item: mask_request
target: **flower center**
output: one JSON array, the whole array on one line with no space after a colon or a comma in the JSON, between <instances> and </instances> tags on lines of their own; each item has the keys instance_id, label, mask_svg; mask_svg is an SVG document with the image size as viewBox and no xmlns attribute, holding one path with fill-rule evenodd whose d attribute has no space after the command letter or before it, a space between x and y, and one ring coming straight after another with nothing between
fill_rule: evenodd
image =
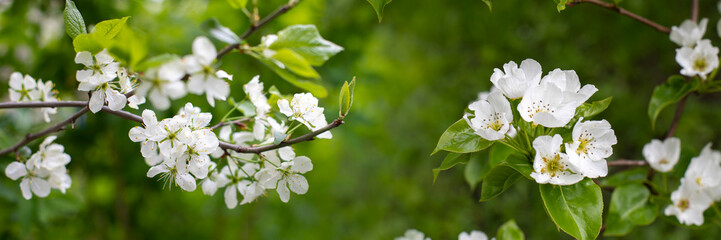
<instances>
[{"instance_id":1,"label":"flower center","mask_svg":"<svg viewBox=\"0 0 721 240\"><path fill-rule=\"evenodd\" d=\"M579 145L578 143L578 148L576 149L576 153L580 155L581 154L588 154L589 149L595 148L593 146L592 140L593 141L594 140L593 136L586 130L584 130L584 131L578 139Z\"/></svg>"},{"instance_id":2,"label":"flower center","mask_svg":"<svg viewBox=\"0 0 721 240\"><path fill-rule=\"evenodd\" d=\"M548 112L552 113L556 111L552 109L551 108L550 104L546 103L545 105L542 100L538 100L537 102L532 102L531 106L528 107L526 111L529 113L529 117L532 118L536 114L542 112Z\"/></svg>"},{"instance_id":3,"label":"flower center","mask_svg":"<svg viewBox=\"0 0 721 240\"><path fill-rule=\"evenodd\" d=\"M663 158L658 162L661 164L668 164L669 163L667 159Z\"/></svg>"},{"instance_id":4,"label":"flower center","mask_svg":"<svg viewBox=\"0 0 721 240\"><path fill-rule=\"evenodd\" d=\"M705 60L706 59L700 58L694 61L693 69L697 71L702 71L707 68L707 64Z\"/></svg>"},{"instance_id":5,"label":"flower center","mask_svg":"<svg viewBox=\"0 0 721 240\"><path fill-rule=\"evenodd\" d=\"M566 170L565 166L562 162L561 164L560 156L559 154L555 154L554 156L550 158L545 157L544 156L542 160L546 163L545 167L541 169L541 173L546 173L550 175L552 176L550 177L556 177L556 175L561 173L565 171Z\"/></svg>"},{"instance_id":6,"label":"flower center","mask_svg":"<svg viewBox=\"0 0 721 240\"><path fill-rule=\"evenodd\" d=\"M682 212L689 208L690 206L688 199L681 199L677 205L677 206Z\"/></svg>"}]
</instances>

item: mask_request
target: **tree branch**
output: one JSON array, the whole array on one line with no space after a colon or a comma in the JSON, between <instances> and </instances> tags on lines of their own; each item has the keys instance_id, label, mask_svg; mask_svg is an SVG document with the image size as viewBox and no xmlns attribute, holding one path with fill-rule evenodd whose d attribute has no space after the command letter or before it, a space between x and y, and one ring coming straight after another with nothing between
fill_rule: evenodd
<instances>
[{"instance_id":1,"label":"tree branch","mask_svg":"<svg viewBox=\"0 0 721 240\"><path fill-rule=\"evenodd\" d=\"M256 23L252 23L249 29L244 32L240 37L241 41L242 42L251 35L269 22L296 6L299 1L290 1L290 2L278 8L273 12L269 15L262 19ZM237 43L228 45L219 51L217 55L216 59L219 60L225 55L233 50L238 49L241 45L240 43Z\"/></svg>"},{"instance_id":2,"label":"tree branch","mask_svg":"<svg viewBox=\"0 0 721 240\"><path fill-rule=\"evenodd\" d=\"M627 16L637 21L647 25L655 29L660 32L668 34L670 31L670 29L664 26L636 14L618 6L616 4L608 3L604 2L600 0L577 0L567 3L567 6L573 6L577 4L584 3L590 3L616 12L622 15Z\"/></svg>"},{"instance_id":3,"label":"tree branch","mask_svg":"<svg viewBox=\"0 0 721 240\"><path fill-rule=\"evenodd\" d=\"M642 166L647 164L647 162L642 160L635 160L617 159L619 160L612 161L608 161L607 164L609 166Z\"/></svg>"},{"instance_id":4,"label":"tree branch","mask_svg":"<svg viewBox=\"0 0 721 240\"><path fill-rule=\"evenodd\" d=\"M666 138L672 137L674 135L681 117L683 113L683 110L685 106L685 104L689 95L686 95L681 99L677 105L674 116L668 131L666 134Z\"/></svg>"},{"instance_id":5,"label":"tree branch","mask_svg":"<svg viewBox=\"0 0 721 240\"><path fill-rule=\"evenodd\" d=\"M39 132L31 134L27 134L24 139L14 145L10 147L0 151L0 156L7 154L11 152L16 152L19 148L36 139L54 132L60 131L64 129L66 125L74 123L77 119L89 111L89 107L85 106L80 110L67 119L63 121L45 129Z\"/></svg>"},{"instance_id":6,"label":"tree branch","mask_svg":"<svg viewBox=\"0 0 721 240\"><path fill-rule=\"evenodd\" d=\"M295 138L276 144L263 146L253 147L245 147L222 142L221 141L219 146L224 149L229 149L237 152L246 153L260 153L280 148L302 142L314 140L316 136L339 126L344 123L341 118L335 120L330 124L322 128L317 130Z\"/></svg>"},{"instance_id":7,"label":"tree branch","mask_svg":"<svg viewBox=\"0 0 721 240\"><path fill-rule=\"evenodd\" d=\"M698 0L692 0L691 15L691 20L694 22L698 22L698 17L699 5Z\"/></svg>"}]
</instances>

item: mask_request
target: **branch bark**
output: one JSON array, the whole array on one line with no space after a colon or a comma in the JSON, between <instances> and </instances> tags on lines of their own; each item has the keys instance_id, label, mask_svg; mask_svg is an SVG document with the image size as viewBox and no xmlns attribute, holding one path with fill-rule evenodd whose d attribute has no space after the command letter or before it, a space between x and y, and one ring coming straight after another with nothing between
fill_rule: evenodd
<instances>
[{"instance_id":1,"label":"branch bark","mask_svg":"<svg viewBox=\"0 0 721 240\"><path fill-rule=\"evenodd\" d=\"M39 132L31 134L27 134L24 139L12 146L8 148L4 149L0 151L0 156L7 154L11 152L16 152L18 149L32 141L43 136L65 129L66 125L74 123L77 119L89 111L89 107L85 106L80 110L67 119L43 130Z\"/></svg>"},{"instance_id":2,"label":"branch bark","mask_svg":"<svg viewBox=\"0 0 721 240\"><path fill-rule=\"evenodd\" d=\"M263 146L253 147L246 147L220 142L220 148L227 149L243 153L256 153L256 154L280 148L302 142L314 140L316 136L339 126L344 123L341 118L335 120L330 124L322 128L317 130L295 138L276 144Z\"/></svg>"},{"instance_id":3,"label":"branch bark","mask_svg":"<svg viewBox=\"0 0 721 240\"><path fill-rule=\"evenodd\" d=\"M608 161L607 164L609 166L642 166L647 164L647 162L642 160L635 160L617 159L619 160L612 161Z\"/></svg>"},{"instance_id":4,"label":"branch bark","mask_svg":"<svg viewBox=\"0 0 721 240\"><path fill-rule=\"evenodd\" d=\"M670 29L662 25L643 17L636 14L614 4L605 2L600 0L576 0L571 2L567 3L567 6L573 6L582 3L588 3L596 5L616 12L620 14L631 18L637 21L647 25L655 29L660 32L667 34L670 33Z\"/></svg>"}]
</instances>

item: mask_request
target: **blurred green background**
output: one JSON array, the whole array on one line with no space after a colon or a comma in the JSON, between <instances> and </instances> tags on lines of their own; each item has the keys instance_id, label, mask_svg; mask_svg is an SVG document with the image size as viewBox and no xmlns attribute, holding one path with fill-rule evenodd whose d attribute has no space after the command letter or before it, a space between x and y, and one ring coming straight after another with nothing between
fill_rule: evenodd
<instances>
[{"instance_id":1,"label":"blurred green background","mask_svg":"<svg viewBox=\"0 0 721 240\"><path fill-rule=\"evenodd\" d=\"M291 24L316 24L324 37L346 48L318 69L331 96L320 101L329 119L337 117L339 85L357 75L358 81L353 108L346 124L333 131L334 138L295 145L296 153L313 158L315 169L306 175L311 186L307 195L293 195L288 205L280 202L274 191L254 203L227 210L221 192L209 198L199 190L190 193L162 188L162 183L144 176L148 168L139 154L139 144L129 141L127 131L137 124L106 114L88 115L75 124L73 130L60 133L59 141L73 158L69 168L74 184L65 196L54 190L48 198L23 200L17 182L0 176L0 239L163 239L186 238L211 239L391 239L414 227L435 239L455 239L460 232L478 229L494 236L499 225L514 218L529 239L569 239L566 234L559 232L544 212L536 184L523 180L495 200L478 203L478 189L471 191L460 166L442 173L434 185L431 169L439 165L444 154L429 156L440 134L461 116L465 107L479 92L489 90L492 70L511 60L537 59L546 73L554 68L575 69L584 84L595 84L599 90L591 100L613 96L613 104L599 118L609 119L619 139L612 158L642 159L641 147L652 138L663 136L674 110L663 111L656 131L651 130L646 110L653 87L681 69L674 60L676 46L664 34L616 13L590 5L578 5L558 13L554 1L495 0L492 14L481 0L431 1L395 0L386 7L383 21L380 25L370 5L364 0L303 0L298 6L252 36L249 42L257 44L261 35L273 33ZM76 89L74 53L70 39L64 32L62 20L63 1L1 1L0 12L0 90L6 93L8 75L15 70L55 82L62 100L86 99ZM128 24L148 34L151 56L167 52L188 55L193 38L204 34L199 25L212 16L239 34L249 27L246 17L223 0L197 1L134 0L130 1L80 0L75 2L89 26L106 19L133 16ZM721 131L718 95L690 97L677 133L684 148L681 167L708 142L719 143L716 133ZM284 93L302 92L247 55L231 54L223 59L221 68L234 75L231 96L243 98L242 85L258 73L267 88L274 84ZM623 0L621 6L669 27L689 18L690 1ZM0 147L10 146L29 132L47 127L34 110L2 110L0 120ZM718 228L688 230L658 219L653 225L636 228L626 239L713 239L721 234ZM190 95L184 99L174 101L172 109L158 115L170 116L188 100L217 116L230 108L221 102L212 110L202 96ZM701 16L711 20L706 36L719 46L715 23L720 17L715 2L702 1ZM279 0L259 1L262 16L285 2ZM63 109L52 119L59 120L76 109ZM0 165L3 170L14 158L2 155ZM603 190L607 205L611 193Z\"/></svg>"}]
</instances>

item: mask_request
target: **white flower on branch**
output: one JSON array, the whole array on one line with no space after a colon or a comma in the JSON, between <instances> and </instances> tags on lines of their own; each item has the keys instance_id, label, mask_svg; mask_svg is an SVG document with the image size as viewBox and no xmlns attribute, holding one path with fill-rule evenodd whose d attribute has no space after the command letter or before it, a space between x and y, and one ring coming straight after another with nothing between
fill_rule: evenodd
<instances>
[{"instance_id":1,"label":"white flower on branch","mask_svg":"<svg viewBox=\"0 0 721 240\"><path fill-rule=\"evenodd\" d=\"M574 70L564 71L559 69L555 69L542 79L540 85L534 87L528 90L519 104L517 108L522 118L526 121L552 128L565 126L574 117L576 108L585 102L585 101L598 90L592 85L586 85L582 87Z\"/></svg>"},{"instance_id":2,"label":"white flower on branch","mask_svg":"<svg viewBox=\"0 0 721 240\"><path fill-rule=\"evenodd\" d=\"M685 20L680 26L672 26L670 34L670 39L675 43L683 47L693 47L698 41L702 39L707 27L708 19L704 18L698 24L690 19Z\"/></svg>"},{"instance_id":3,"label":"white flower on branch","mask_svg":"<svg viewBox=\"0 0 721 240\"><path fill-rule=\"evenodd\" d=\"M458 240L488 240L488 239L487 235L483 232L482 231L474 230L469 233L463 232L460 233L458 237Z\"/></svg>"},{"instance_id":4,"label":"white flower on branch","mask_svg":"<svg viewBox=\"0 0 721 240\"><path fill-rule=\"evenodd\" d=\"M472 114L466 113L463 117L470 127L474 130L476 134L488 140L493 141L503 139L506 135L510 135L512 138L515 134L515 130L511 124L513 121L513 113L512 113L509 101L503 96L501 92L497 91L489 94L486 100L481 100L471 103L468 108L474 113Z\"/></svg>"},{"instance_id":5,"label":"white flower on branch","mask_svg":"<svg viewBox=\"0 0 721 240\"><path fill-rule=\"evenodd\" d=\"M712 190L721 184L721 152L717 151L711 149L711 142L704 147L704 148L699 156L692 158L688 167L683 177L689 181L688 187L693 190L703 191Z\"/></svg>"},{"instance_id":6,"label":"white flower on branch","mask_svg":"<svg viewBox=\"0 0 721 240\"><path fill-rule=\"evenodd\" d=\"M681 181L682 183L677 190L671 194L671 199L673 203L666 208L664 212L666 216L675 215L681 224L692 225L701 225L704 221L703 213L712 203L711 198L701 191L694 190L691 186L693 180L689 180L684 177Z\"/></svg>"},{"instance_id":7,"label":"white flower on branch","mask_svg":"<svg viewBox=\"0 0 721 240\"><path fill-rule=\"evenodd\" d=\"M515 99L523 97L525 92L530 88L538 85L541 79L542 71L541 65L536 61L532 59L527 59L522 61L520 67L513 61L511 61L503 65L503 71L497 68L495 68L490 80L505 96L511 99Z\"/></svg>"},{"instance_id":8,"label":"white flower on branch","mask_svg":"<svg viewBox=\"0 0 721 240\"><path fill-rule=\"evenodd\" d=\"M425 237L425 234L415 229L409 229L405 231L404 235L400 237L397 237L393 240L431 240L431 238Z\"/></svg>"},{"instance_id":9,"label":"white flower on branch","mask_svg":"<svg viewBox=\"0 0 721 240\"><path fill-rule=\"evenodd\" d=\"M196 38L192 43L193 54L184 57L183 62L187 72L190 74L188 81L188 92L199 95L206 93L207 102L213 107L216 99L225 101L230 92L230 87L224 78L232 81L232 76L221 70L216 71L212 65L217 56L217 51L215 47L208 38L202 36Z\"/></svg>"},{"instance_id":10,"label":"white flower on branch","mask_svg":"<svg viewBox=\"0 0 721 240\"><path fill-rule=\"evenodd\" d=\"M264 116L270 111L271 107L268 103L268 99L263 92L264 88L264 84L259 81L259 75L255 75L249 82L242 87L244 91L256 109L256 116Z\"/></svg>"},{"instance_id":11,"label":"white flower on branch","mask_svg":"<svg viewBox=\"0 0 721 240\"><path fill-rule=\"evenodd\" d=\"M20 72L15 72L11 74L9 81L9 92L10 100L18 102L38 100L37 84L31 76L27 75L23 76Z\"/></svg>"},{"instance_id":12,"label":"white flower on branch","mask_svg":"<svg viewBox=\"0 0 721 240\"><path fill-rule=\"evenodd\" d=\"M127 94L134 90L135 90L136 85L128 74L126 69L121 67L117 73L119 81L120 89L120 93ZM138 105L145 103L146 99L136 94L127 99L127 105L134 109L138 109Z\"/></svg>"},{"instance_id":13,"label":"white flower on branch","mask_svg":"<svg viewBox=\"0 0 721 240\"><path fill-rule=\"evenodd\" d=\"M572 133L573 142L565 144L566 152L569 157L569 161L578 168L583 175L590 178L605 177L608 172L607 161L604 159L608 157L614 152L612 146L617 143L617 139L613 130L609 122L605 120L595 121L587 121L583 122L581 117L574 127Z\"/></svg>"},{"instance_id":14,"label":"white flower on branch","mask_svg":"<svg viewBox=\"0 0 721 240\"><path fill-rule=\"evenodd\" d=\"M157 120L155 113L151 110L145 109L142 114L143 123L146 127L141 127L137 126L132 128L129 132L129 138L134 142L141 142L141 153L143 157L148 158L157 156L157 142L163 139L160 133L160 127ZM158 164L157 161L151 161L156 163L152 165Z\"/></svg>"},{"instance_id":15,"label":"white flower on branch","mask_svg":"<svg viewBox=\"0 0 721 240\"><path fill-rule=\"evenodd\" d=\"M324 127L328 124L323 113L324 108L318 106L318 99L314 97L311 93L301 93L299 94L295 94L293 98L290 102L285 99L280 99L277 103L281 112L292 120L295 120L303 124L311 130L314 131ZM333 137L329 130L317 136L319 138L329 139Z\"/></svg>"},{"instance_id":16,"label":"white flower on branch","mask_svg":"<svg viewBox=\"0 0 721 240\"><path fill-rule=\"evenodd\" d=\"M37 84L38 91L37 89L38 100L44 102L54 102L58 101L57 96L56 98L57 91L53 90L54 85L52 81L48 81L44 82L38 79ZM49 107L47 108L41 108L45 122L50 122L50 118L49 115L56 114L58 109L53 107Z\"/></svg>"},{"instance_id":17,"label":"white flower on branch","mask_svg":"<svg viewBox=\"0 0 721 240\"><path fill-rule=\"evenodd\" d=\"M170 106L170 99L179 99L187 94L186 86L181 80L185 74L182 61L178 59L174 59L164 64L159 67L146 70L141 82L137 89L136 94L141 97L147 97L154 107L160 110L167 110Z\"/></svg>"},{"instance_id":18,"label":"white flower on branch","mask_svg":"<svg viewBox=\"0 0 721 240\"><path fill-rule=\"evenodd\" d=\"M79 64L83 64L86 68L82 70L78 70L76 73L76 78L80 83L78 90L87 91L95 90L99 86L116 78L119 67L119 63L114 61L114 58L108 54L107 49L104 49L93 57L91 53L87 51L78 52L75 58L75 63Z\"/></svg>"},{"instance_id":19,"label":"white flower on branch","mask_svg":"<svg viewBox=\"0 0 721 240\"><path fill-rule=\"evenodd\" d=\"M683 69L680 72L682 75L692 77L697 75L706 80L707 75L719 66L719 61L718 57L719 49L711 45L711 41L707 39L699 41L694 48L685 46L676 50L676 60Z\"/></svg>"},{"instance_id":20,"label":"white flower on branch","mask_svg":"<svg viewBox=\"0 0 721 240\"><path fill-rule=\"evenodd\" d=\"M108 83L105 83L98 86L93 92L90 98L89 103L89 108L91 112L96 113L101 110L104 105L107 99L109 109L116 111L120 110L126 106L127 100L126 96L115 89Z\"/></svg>"},{"instance_id":21,"label":"white flower on branch","mask_svg":"<svg viewBox=\"0 0 721 240\"><path fill-rule=\"evenodd\" d=\"M31 199L33 194L39 197L45 197L49 195L51 187L57 189L64 194L73 182L67 172L66 166L71 160L70 156L64 152L64 148L61 144L53 143L57 136L49 136L40 145L38 152L32 155L24 164L20 162L13 162L6 167L5 173L10 179L15 180L22 177L20 185L22 194L25 199Z\"/></svg>"},{"instance_id":22,"label":"white flower on branch","mask_svg":"<svg viewBox=\"0 0 721 240\"><path fill-rule=\"evenodd\" d=\"M672 170L675 165L678 161L680 156L680 149L681 143L679 138L671 137L663 141L655 139L645 145L642 152L646 160L653 169L660 172L668 172Z\"/></svg>"},{"instance_id":23,"label":"white flower on branch","mask_svg":"<svg viewBox=\"0 0 721 240\"><path fill-rule=\"evenodd\" d=\"M569 160L568 155L560 151L563 140L559 134L552 136L538 136L533 142L533 146L536 152L533 164L534 170L531 175L538 183L543 184L548 183L556 185L569 185L574 184L582 180L583 176L579 171Z\"/></svg>"},{"instance_id":24,"label":"white flower on branch","mask_svg":"<svg viewBox=\"0 0 721 240\"><path fill-rule=\"evenodd\" d=\"M277 167L267 167L261 170L256 174L256 178L262 183L265 188L270 189L276 189L282 202L288 202L290 195L290 190L298 194L305 194L308 189L308 182L302 174L312 170L313 166L311 160L307 157L301 156L287 162L283 162Z\"/></svg>"}]
</instances>

